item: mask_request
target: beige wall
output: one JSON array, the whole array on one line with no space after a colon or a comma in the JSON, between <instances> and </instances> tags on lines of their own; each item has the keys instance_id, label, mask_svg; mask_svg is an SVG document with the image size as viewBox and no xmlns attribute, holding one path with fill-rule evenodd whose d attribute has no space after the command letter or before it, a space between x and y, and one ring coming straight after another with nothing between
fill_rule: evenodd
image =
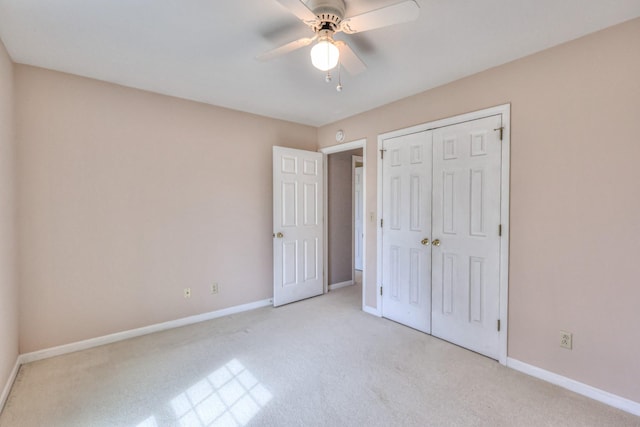
<instances>
[{"instance_id":1,"label":"beige wall","mask_svg":"<svg viewBox=\"0 0 640 427\"><path fill-rule=\"evenodd\" d=\"M640 253L640 99L640 18L629 22L371 111L321 128L318 133L320 146L331 146L336 129L342 129L353 139L366 137L368 142L368 164L376 165L377 134L504 103L512 104L510 241L509 356L636 401L640 401L640 341L638 337L640 290L640 262L636 259ZM376 227L368 227L367 276L375 279ZM367 169L367 212L376 210L376 166ZM559 348L559 329L574 332L574 349L570 351ZM368 289L367 304L375 306L375 289Z\"/></svg>"},{"instance_id":2,"label":"beige wall","mask_svg":"<svg viewBox=\"0 0 640 427\"><path fill-rule=\"evenodd\" d=\"M14 221L15 217L15 209L14 190L15 186L14 173L14 99L13 64L0 40L0 392L1 394L18 357L18 292L15 271L15 259L16 245Z\"/></svg>"},{"instance_id":3,"label":"beige wall","mask_svg":"<svg viewBox=\"0 0 640 427\"><path fill-rule=\"evenodd\" d=\"M336 284L351 280L353 275L353 251L352 247L353 225L352 206L353 202L352 187L352 155L362 155L362 148L355 150L351 150L328 155L328 230L329 284Z\"/></svg>"},{"instance_id":4,"label":"beige wall","mask_svg":"<svg viewBox=\"0 0 640 427\"><path fill-rule=\"evenodd\" d=\"M20 349L23 353L272 297L272 145L278 145L315 150L318 135L316 128L251 115L28 66L16 65L19 227L21 296L20 301ZM209 287L212 282L219 282L219 295L209 295ZM192 297L185 300L182 289L191 287Z\"/></svg>"}]
</instances>

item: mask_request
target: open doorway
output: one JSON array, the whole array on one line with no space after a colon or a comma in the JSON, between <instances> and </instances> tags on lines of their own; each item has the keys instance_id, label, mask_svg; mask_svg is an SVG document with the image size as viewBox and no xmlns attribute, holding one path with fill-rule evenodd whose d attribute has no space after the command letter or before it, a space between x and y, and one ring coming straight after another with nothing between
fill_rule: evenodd
<instances>
[{"instance_id":1,"label":"open doorway","mask_svg":"<svg viewBox=\"0 0 640 427\"><path fill-rule=\"evenodd\" d=\"M362 284L363 257L364 223L364 203L363 190L364 168L363 157L360 155L352 155L352 218L353 228L352 232L353 240L352 238L354 279L355 283Z\"/></svg>"},{"instance_id":2,"label":"open doorway","mask_svg":"<svg viewBox=\"0 0 640 427\"><path fill-rule=\"evenodd\" d=\"M365 140L361 140L319 150L325 154L325 220L325 266L326 290L331 291L356 284L363 287L363 291L366 285L365 262L365 223L364 219L365 185Z\"/></svg>"},{"instance_id":3,"label":"open doorway","mask_svg":"<svg viewBox=\"0 0 640 427\"><path fill-rule=\"evenodd\" d=\"M354 164L353 157L362 158L362 148L327 155L327 161L328 165L327 178L328 213L327 217L328 237L327 241L328 249L328 285L329 291L354 284L356 280L355 269L355 234L354 213L355 209L354 196Z\"/></svg>"}]
</instances>

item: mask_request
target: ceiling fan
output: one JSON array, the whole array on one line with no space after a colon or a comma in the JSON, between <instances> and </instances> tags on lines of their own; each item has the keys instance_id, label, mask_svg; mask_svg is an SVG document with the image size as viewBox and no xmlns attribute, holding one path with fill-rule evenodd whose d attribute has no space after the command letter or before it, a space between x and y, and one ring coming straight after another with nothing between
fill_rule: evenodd
<instances>
[{"instance_id":1,"label":"ceiling fan","mask_svg":"<svg viewBox=\"0 0 640 427\"><path fill-rule=\"evenodd\" d=\"M288 9L316 34L312 37L306 37L291 42L257 56L259 60L266 61L315 43L311 50L311 56L312 64L317 68L328 73L340 63L352 76L364 71L367 67L351 48L343 41L334 39L335 34L341 32L348 34L353 34L376 29L417 19L419 12L419 7L414 0L407 0L351 17L345 17L346 6L344 0L275 0ZM326 80L330 80L329 73ZM342 89L339 84L338 90Z\"/></svg>"}]
</instances>

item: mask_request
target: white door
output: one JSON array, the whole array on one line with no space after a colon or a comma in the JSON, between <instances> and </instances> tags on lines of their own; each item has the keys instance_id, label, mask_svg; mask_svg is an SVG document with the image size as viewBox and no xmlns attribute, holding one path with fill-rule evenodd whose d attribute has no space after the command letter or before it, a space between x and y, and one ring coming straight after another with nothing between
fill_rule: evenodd
<instances>
[{"instance_id":1,"label":"white door","mask_svg":"<svg viewBox=\"0 0 640 427\"><path fill-rule=\"evenodd\" d=\"M323 158L321 153L312 152L281 147L273 147L273 202L274 306L281 305L318 295L323 293Z\"/></svg>"},{"instance_id":2,"label":"white door","mask_svg":"<svg viewBox=\"0 0 640 427\"><path fill-rule=\"evenodd\" d=\"M363 254L363 190L362 182L363 178L363 166L355 167L354 178L354 202L353 200L354 208L354 268L357 270L362 270L363 260L362 258ZM362 162L362 158L360 158L360 162Z\"/></svg>"},{"instance_id":3,"label":"white door","mask_svg":"<svg viewBox=\"0 0 640 427\"><path fill-rule=\"evenodd\" d=\"M423 132L385 140L383 146L383 193L382 288L382 316L425 332L430 333L431 293L430 285L431 265L431 248L428 241L431 234L431 132Z\"/></svg>"},{"instance_id":4,"label":"white door","mask_svg":"<svg viewBox=\"0 0 640 427\"><path fill-rule=\"evenodd\" d=\"M497 359L499 351L498 321L499 317L499 281L500 239L499 235L501 183L501 143L497 129L501 127L501 116L497 115L441 128L433 131L433 216L432 248L433 254L432 296L433 300L432 321L432 335L439 337L490 357Z\"/></svg>"}]
</instances>

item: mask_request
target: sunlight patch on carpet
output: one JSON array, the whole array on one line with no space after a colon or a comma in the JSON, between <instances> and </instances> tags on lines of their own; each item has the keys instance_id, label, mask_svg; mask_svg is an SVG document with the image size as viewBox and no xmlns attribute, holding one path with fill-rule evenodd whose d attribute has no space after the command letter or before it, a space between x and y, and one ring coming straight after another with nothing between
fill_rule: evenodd
<instances>
[{"instance_id":1,"label":"sunlight patch on carpet","mask_svg":"<svg viewBox=\"0 0 640 427\"><path fill-rule=\"evenodd\" d=\"M158 425L155 417L153 416L151 416L137 425L136 427L158 427Z\"/></svg>"},{"instance_id":2,"label":"sunlight patch on carpet","mask_svg":"<svg viewBox=\"0 0 640 427\"><path fill-rule=\"evenodd\" d=\"M223 427L234 427L246 425L271 399L272 395L236 358L229 362L189 388L184 392L172 399L171 405L180 426Z\"/></svg>"}]
</instances>

